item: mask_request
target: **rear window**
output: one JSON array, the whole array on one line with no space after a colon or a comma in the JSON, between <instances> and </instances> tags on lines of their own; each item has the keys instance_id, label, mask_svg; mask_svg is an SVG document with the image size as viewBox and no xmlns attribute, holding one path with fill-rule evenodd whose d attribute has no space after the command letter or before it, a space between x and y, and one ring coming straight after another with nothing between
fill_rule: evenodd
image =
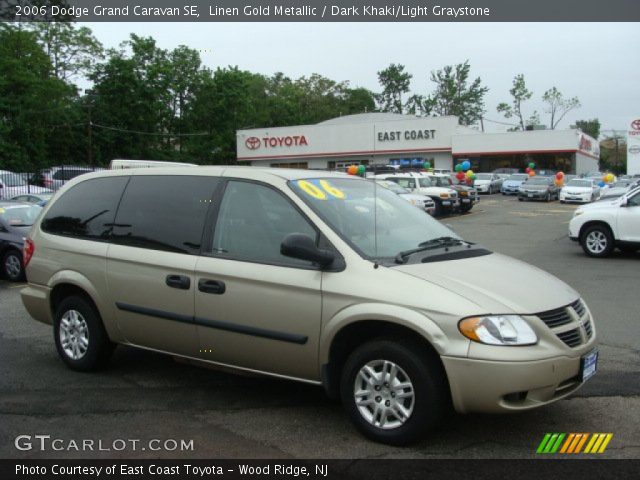
<instances>
[{"instance_id":1,"label":"rear window","mask_svg":"<svg viewBox=\"0 0 640 480\"><path fill-rule=\"evenodd\" d=\"M112 242L123 245L188 254L199 254L206 215L219 179L205 176L144 176L133 176L122 198L113 230Z\"/></svg>"},{"instance_id":2,"label":"rear window","mask_svg":"<svg viewBox=\"0 0 640 480\"><path fill-rule=\"evenodd\" d=\"M31 226L35 221L42 210L42 208L34 205L18 205L14 206L10 206L0 207L0 219L2 219L4 223L10 226Z\"/></svg>"},{"instance_id":3,"label":"rear window","mask_svg":"<svg viewBox=\"0 0 640 480\"><path fill-rule=\"evenodd\" d=\"M59 235L90 239L107 239L111 231L118 203L129 177L108 177L88 180L77 184L66 192L51 206L41 224L42 230L48 233Z\"/></svg>"}]
</instances>

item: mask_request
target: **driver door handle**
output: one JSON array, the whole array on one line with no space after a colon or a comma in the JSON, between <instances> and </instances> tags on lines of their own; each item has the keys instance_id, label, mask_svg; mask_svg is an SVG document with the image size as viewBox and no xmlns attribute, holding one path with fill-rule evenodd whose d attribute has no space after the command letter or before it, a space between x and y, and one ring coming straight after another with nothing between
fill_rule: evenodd
<instances>
[{"instance_id":1,"label":"driver door handle","mask_svg":"<svg viewBox=\"0 0 640 480\"><path fill-rule=\"evenodd\" d=\"M226 290L226 286L224 282L215 280L205 279L200 279L198 283L198 290L204 293L215 294L219 295L224 294Z\"/></svg>"}]
</instances>

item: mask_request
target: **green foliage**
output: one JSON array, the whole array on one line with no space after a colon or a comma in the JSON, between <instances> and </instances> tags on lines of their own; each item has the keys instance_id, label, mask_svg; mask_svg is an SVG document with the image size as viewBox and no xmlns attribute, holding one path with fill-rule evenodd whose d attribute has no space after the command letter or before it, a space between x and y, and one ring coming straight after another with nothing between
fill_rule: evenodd
<instances>
[{"instance_id":1,"label":"green foliage","mask_svg":"<svg viewBox=\"0 0 640 480\"><path fill-rule=\"evenodd\" d=\"M403 94L408 93L410 89L410 83L412 75L404 71L404 65L392 63L385 69L378 72L378 80L383 89L382 93L374 95L378 105L381 112L403 113L403 103L402 98Z\"/></svg>"},{"instance_id":2,"label":"green foliage","mask_svg":"<svg viewBox=\"0 0 640 480\"><path fill-rule=\"evenodd\" d=\"M549 125L551 129L554 129L566 114L571 110L579 108L581 105L578 98L576 97L565 99L563 95L556 87L553 87L544 93L542 98L544 103L546 104L545 110L550 116L550 120Z\"/></svg>"},{"instance_id":3,"label":"green foliage","mask_svg":"<svg viewBox=\"0 0 640 480\"><path fill-rule=\"evenodd\" d=\"M594 138L598 139L600 135L601 124L597 118L587 120L580 120L576 121L576 125L581 131Z\"/></svg>"},{"instance_id":4,"label":"green foliage","mask_svg":"<svg viewBox=\"0 0 640 480\"><path fill-rule=\"evenodd\" d=\"M435 91L421 102L425 114L429 114L458 116L461 125L471 125L481 119L484 113L484 96L489 91L488 87L482 86L481 79L478 77L469 84L470 63L466 62L452 66L445 66L443 69L431 72L431 81L435 83Z\"/></svg>"},{"instance_id":5,"label":"green foliage","mask_svg":"<svg viewBox=\"0 0 640 480\"><path fill-rule=\"evenodd\" d=\"M540 120L536 111L529 119L525 120L525 116L522 109L523 103L531 98L533 94L526 86L526 83L523 74L517 74L513 80L512 87L509 91L512 98L510 106L508 103L501 103L497 106L497 110L499 113L503 113L506 118L516 118L518 122L517 127L513 130L525 130L527 125L531 125Z\"/></svg>"}]
</instances>

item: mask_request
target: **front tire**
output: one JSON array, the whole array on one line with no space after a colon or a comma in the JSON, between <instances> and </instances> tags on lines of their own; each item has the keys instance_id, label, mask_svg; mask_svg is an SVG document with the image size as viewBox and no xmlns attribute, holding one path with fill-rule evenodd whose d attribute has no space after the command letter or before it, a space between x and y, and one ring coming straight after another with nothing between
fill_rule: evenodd
<instances>
[{"instance_id":1,"label":"front tire","mask_svg":"<svg viewBox=\"0 0 640 480\"><path fill-rule=\"evenodd\" d=\"M54 330L54 338L58 354L69 368L80 371L90 371L100 369L106 365L114 349L114 344L110 342L99 314L94 305L81 296L71 296L64 299L59 305L55 313Z\"/></svg>"},{"instance_id":2,"label":"front tire","mask_svg":"<svg viewBox=\"0 0 640 480\"><path fill-rule=\"evenodd\" d=\"M614 241L610 230L607 226L600 224L587 228L581 236L580 243L584 251L589 256L599 258L609 256L614 247Z\"/></svg>"},{"instance_id":3,"label":"front tire","mask_svg":"<svg viewBox=\"0 0 640 480\"><path fill-rule=\"evenodd\" d=\"M381 339L364 344L358 348L349 356L342 372L341 385L341 396L344 407L358 430L367 437L377 442L393 445L404 445L417 441L446 414L448 403L448 386L443 370L436 358L421 345L404 339Z\"/></svg>"},{"instance_id":4,"label":"front tire","mask_svg":"<svg viewBox=\"0 0 640 480\"><path fill-rule=\"evenodd\" d=\"M4 253L2 257L2 271L7 279L14 282L21 281L25 279L22 257L22 254L17 250L11 249Z\"/></svg>"}]
</instances>

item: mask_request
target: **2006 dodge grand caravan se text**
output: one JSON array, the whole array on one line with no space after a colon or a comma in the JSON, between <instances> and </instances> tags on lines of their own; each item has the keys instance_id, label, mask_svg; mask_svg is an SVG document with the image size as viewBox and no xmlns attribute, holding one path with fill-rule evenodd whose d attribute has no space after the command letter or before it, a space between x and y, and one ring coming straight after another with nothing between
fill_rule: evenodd
<instances>
[{"instance_id":1,"label":"2006 dodge grand caravan se text","mask_svg":"<svg viewBox=\"0 0 640 480\"><path fill-rule=\"evenodd\" d=\"M22 292L23 303L35 319L53 325L55 343L62 360L74 370L92 370L104 365L117 342L224 366L322 385L331 396L339 396L359 431L377 441L401 445L415 440L445 415L450 404L459 412L501 412L531 409L561 399L578 389L596 370L595 328L589 309L573 289L543 271L464 240L420 210L373 182L342 174L249 167L178 167L113 171L84 175L67 183L45 209L25 243L28 285Z\"/></svg>"}]
</instances>

